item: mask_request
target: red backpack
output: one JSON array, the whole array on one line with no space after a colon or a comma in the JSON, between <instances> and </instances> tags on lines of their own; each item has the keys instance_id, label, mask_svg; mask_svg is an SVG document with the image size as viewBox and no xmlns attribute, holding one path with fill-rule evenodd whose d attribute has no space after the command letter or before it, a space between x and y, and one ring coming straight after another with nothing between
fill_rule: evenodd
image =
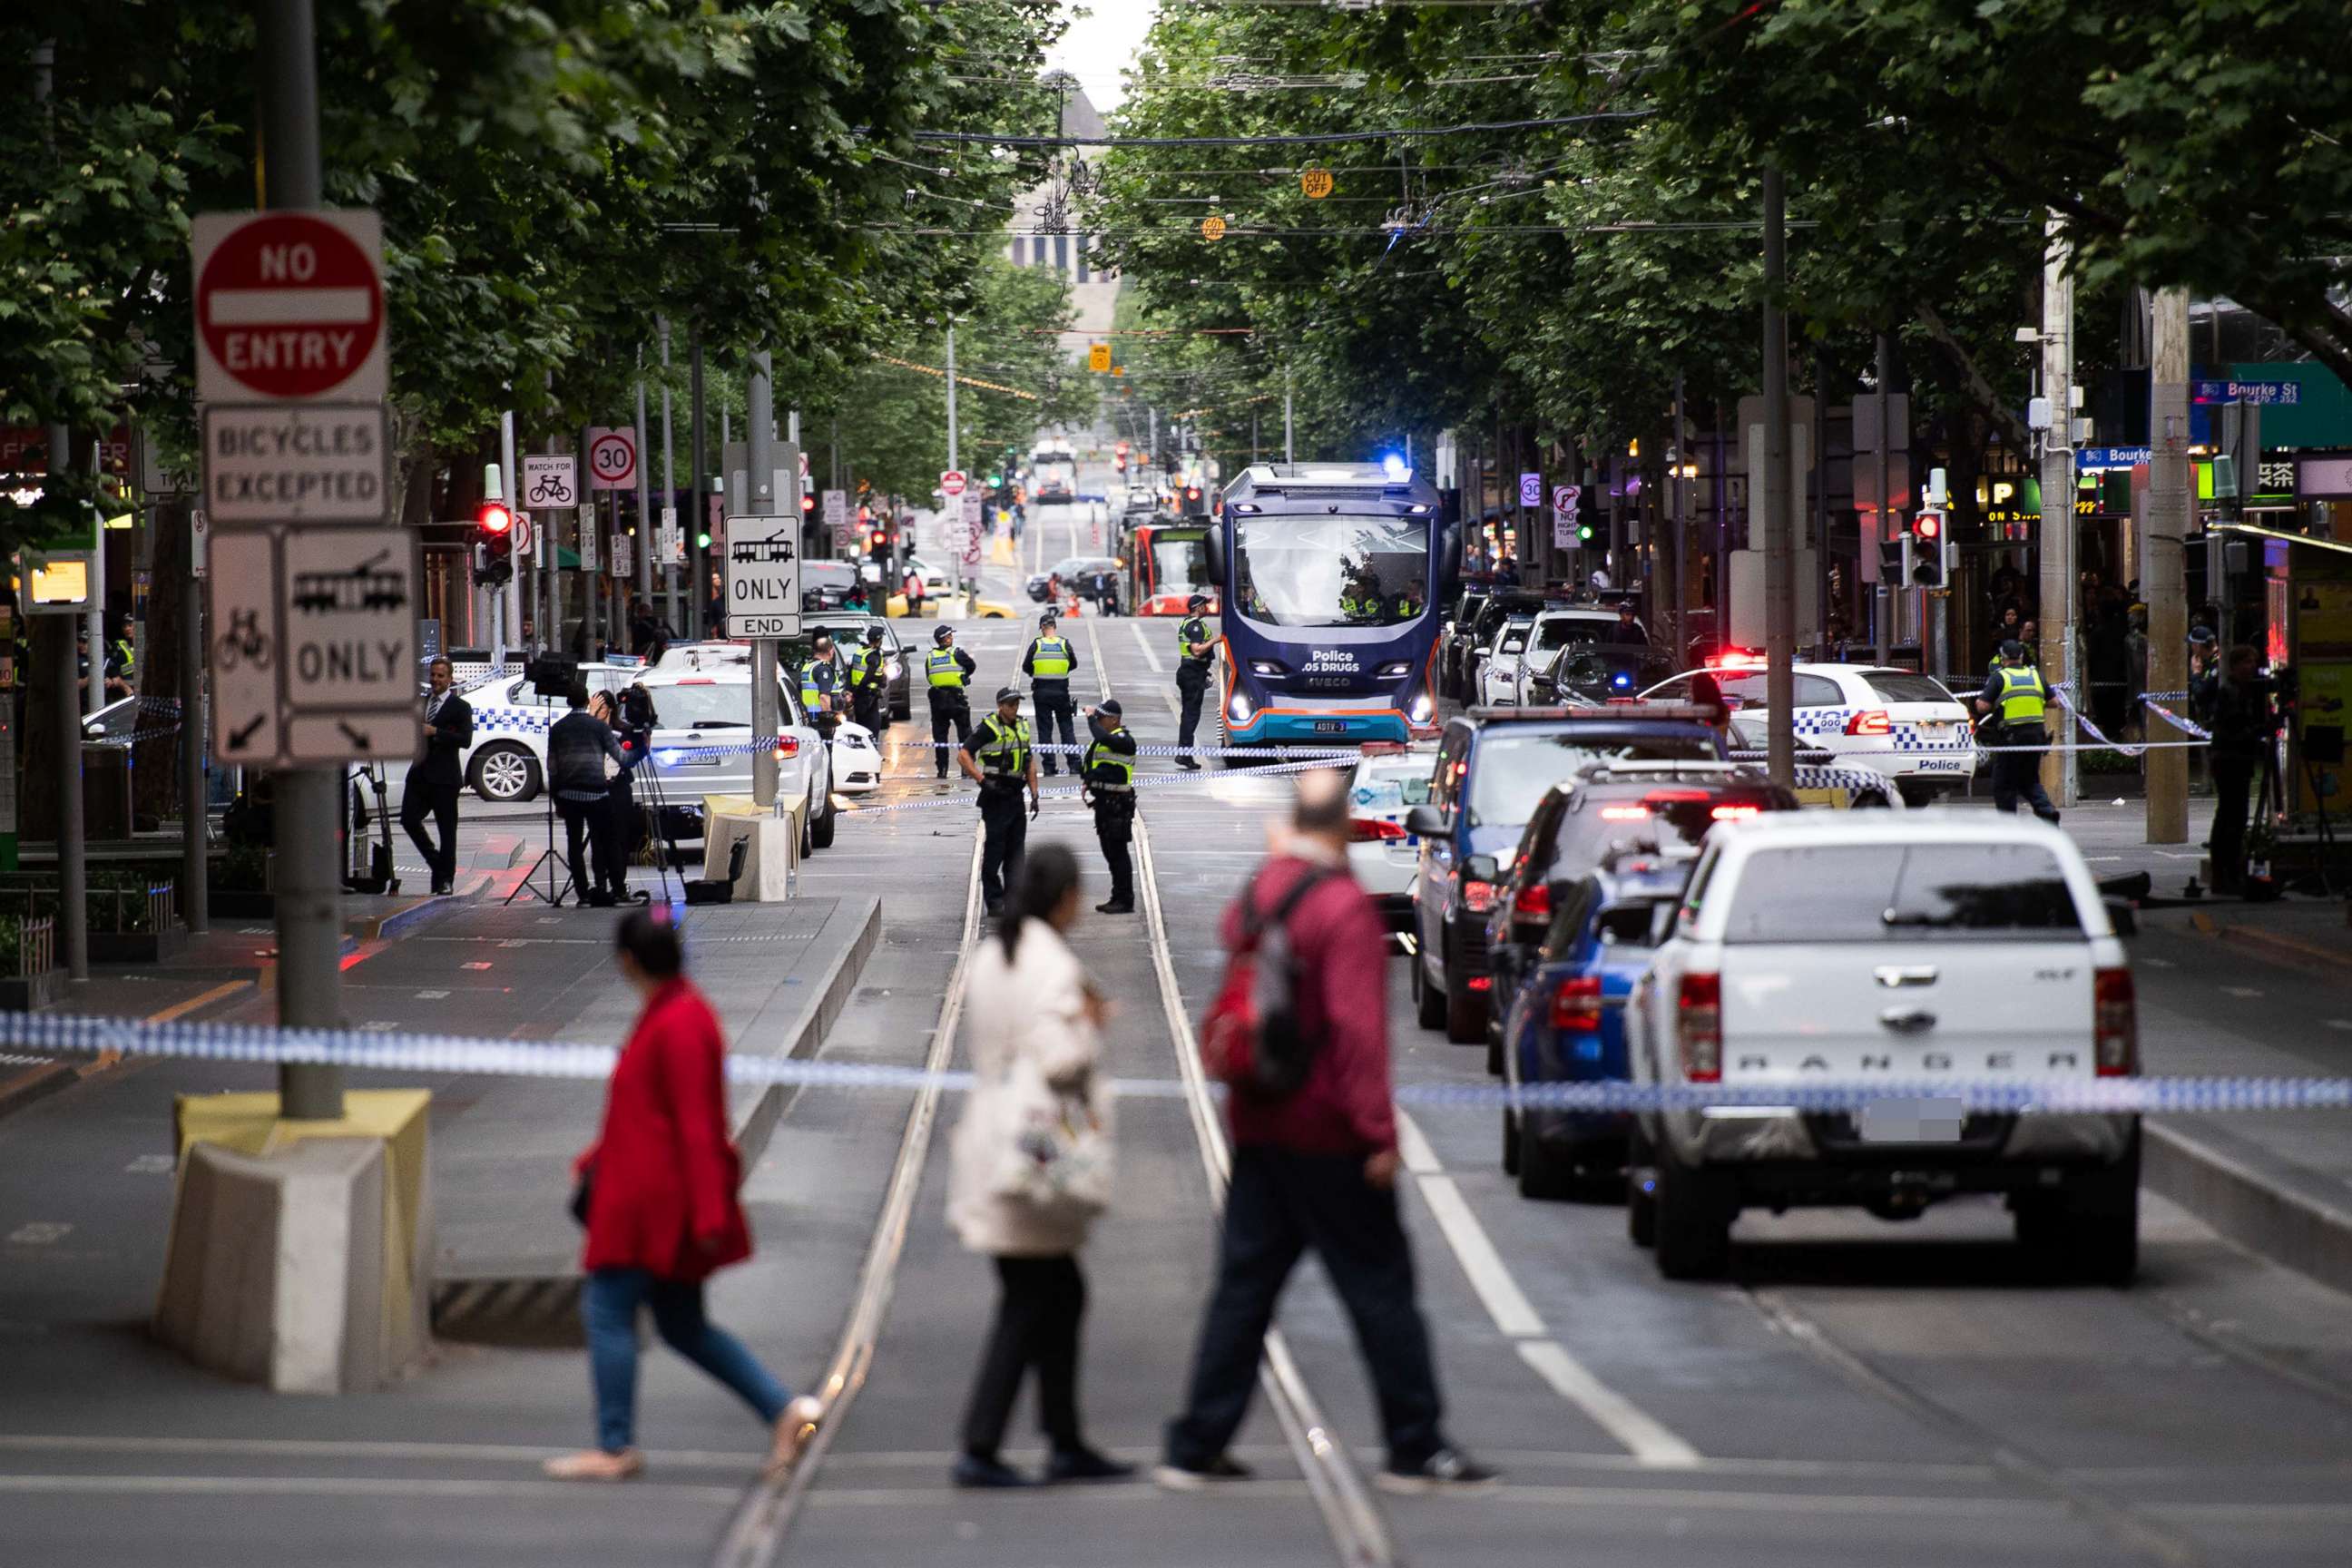
<instances>
[{"instance_id":1,"label":"red backpack","mask_svg":"<svg viewBox=\"0 0 2352 1568\"><path fill-rule=\"evenodd\" d=\"M1257 1100L1286 1099L1305 1082L1320 1042L1302 1029L1297 1008L1298 984L1297 958L1286 923L1304 899L1334 873L1321 868L1309 868L1269 910L1259 909L1256 877L1244 892L1241 938L1230 956L1223 980L1202 1021L1199 1036L1203 1064L1210 1077Z\"/></svg>"}]
</instances>

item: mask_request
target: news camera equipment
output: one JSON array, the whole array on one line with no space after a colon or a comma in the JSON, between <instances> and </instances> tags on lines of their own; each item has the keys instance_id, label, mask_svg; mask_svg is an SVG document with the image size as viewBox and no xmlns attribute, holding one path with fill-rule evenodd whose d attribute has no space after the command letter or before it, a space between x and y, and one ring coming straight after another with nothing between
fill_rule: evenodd
<instances>
[{"instance_id":1,"label":"news camera equipment","mask_svg":"<svg viewBox=\"0 0 2352 1568\"><path fill-rule=\"evenodd\" d=\"M545 847L512 891L502 901L502 907L527 894L546 902L551 908L562 908L563 893L574 888L570 869L554 847L555 804L551 777L541 776L542 793L545 802ZM551 737L554 698L566 696L578 678L577 661L542 654L526 661L525 676L541 700L546 732ZM543 864L547 869L547 889L543 892L530 881ZM562 887L558 887L557 873L560 867L564 870Z\"/></svg>"},{"instance_id":2,"label":"news camera equipment","mask_svg":"<svg viewBox=\"0 0 2352 1568\"><path fill-rule=\"evenodd\" d=\"M524 675L535 694L545 700L563 699L579 678L579 661L555 654L534 655L526 661Z\"/></svg>"},{"instance_id":3,"label":"news camera equipment","mask_svg":"<svg viewBox=\"0 0 2352 1568\"><path fill-rule=\"evenodd\" d=\"M644 833L643 845L625 844L624 852L634 858L641 848L656 868L664 902L671 901L669 880L674 872L675 837L667 830L673 815L659 769L652 756L652 733L658 725L658 713L650 693L635 683L619 694L616 704L624 740L640 750L641 760L632 773L634 796L637 809L637 828ZM650 901L650 895L640 891L638 901Z\"/></svg>"}]
</instances>

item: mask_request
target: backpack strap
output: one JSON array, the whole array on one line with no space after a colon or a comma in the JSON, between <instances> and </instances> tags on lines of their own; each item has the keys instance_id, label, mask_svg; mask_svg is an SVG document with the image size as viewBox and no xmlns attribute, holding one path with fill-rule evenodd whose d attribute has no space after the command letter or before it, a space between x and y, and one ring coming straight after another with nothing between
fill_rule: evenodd
<instances>
[{"instance_id":1,"label":"backpack strap","mask_svg":"<svg viewBox=\"0 0 2352 1568\"><path fill-rule=\"evenodd\" d=\"M1256 899L1257 877L1254 877L1244 897L1245 916L1242 933L1245 949L1254 948L1266 930L1286 924L1297 908L1309 893L1336 874L1328 868L1311 866L1270 910L1260 910Z\"/></svg>"}]
</instances>

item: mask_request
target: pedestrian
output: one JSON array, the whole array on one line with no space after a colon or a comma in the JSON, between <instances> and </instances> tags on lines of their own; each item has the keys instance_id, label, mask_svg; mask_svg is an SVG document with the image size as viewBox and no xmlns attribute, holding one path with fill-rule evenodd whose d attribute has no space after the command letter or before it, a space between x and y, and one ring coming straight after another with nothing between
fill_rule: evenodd
<instances>
[{"instance_id":1,"label":"pedestrian","mask_svg":"<svg viewBox=\"0 0 2352 1568\"><path fill-rule=\"evenodd\" d=\"M903 591L906 616L912 618L921 618L924 605L924 588L921 574L910 563L903 579Z\"/></svg>"},{"instance_id":2,"label":"pedestrian","mask_svg":"<svg viewBox=\"0 0 2352 1568\"><path fill-rule=\"evenodd\" d=\"M1005 687L997 691L995 712L981 721L957 754L960 769L980 785L978 801L984 829L982 876L983 902L992 918L1000 911L1009 885L1018 872L1025 842L1026 819L1021 812L1021 795L1024 784L1030 798L1030 818L1040 810L1038 771L1029 726L1018 717L1021 695L1016 688Z\"/></svg>"},{"instance_id":3,"label":"pedestrian","mask_svg":"<svg viewBox=\"0 0 2352 1568\"><path fill-rule=\"evenodd\" d=\"M870 598L861 574L854 580L845 594L843 608L847 611L862 614L870 613Z\"/></svg>"},{"instance_id":4,"label":"pedestrian","mask_svg":"<svg viewBox=\"0 0 2352 1568\"><path fill-rule=\"evenodd\" d=\"M566 693L570 711L551 727L548 739L549 786L566 827L569 869L580 905L607 908L617 900L613 887L625 882L625 868L618 864L610 787L613 777L635 765L635 759L622 748L608 723L588 711L589 696L583 680L575 679ZM588 845L588 858L583 858L583 837Z\"/></svg>"},{"instance_id":5,"label":"pedestrian","mask_svg":"<svg viewBox=\"0 0 2352 1568\"><path fill-rule=\"evenodd\" d=\"M136 696L138 675L133 618L127 613L112 620L113 630L104 648L103 689L109 700Z\"/></svg>"},{"instance_id":6,"label":"pedestrian","mask_svg":"<svg viewBox=\"0 0 2352 1568\"><path fill-rule=\"evenodd\" d=\"M723 639L725 636L725 603L722 573L714 570L709 574L709 595L706 607L705 636L712 639Z\"/></svg>"},{"instance_id":7,"label":"pedestrian","mask_svg":"<svg viewBox=\"0 0 2352 1568\"><path fill-rule=\"evenodd\" d=\"M1187 618L1179 625L1179 664L1175 678L1181 700L1178 743L1181 748L1193 748L1215 646L1203 615L1211 603L1206 595L1196 592L1188 597ZM1187 771L1199 771L1199 761L1189 755L1179 755L1178 766Z\"/></svg>"},{"instance_id":8,"label":"pedestrian","mask_svg":"<svg viewBox=\"0 0 2352 1568\"><path fill-rule=\"evenodd\" d=\"M627 900L626 871L643 838L643 824L634 791L635 770L646 753L650 726L634 726L625 715L623 700L601 690L592 696L588 711L609 726L629 765L614 772L608 781L606 805L612 850L604 870L604 889L616 903ZM641 686L630 690L651 706Z\"/></svg>"},{"instance_id":9,"label":"pedestrian","mask_svg":"<svg viewBox=\"0 0 2352 1568\"><path fill-rule=\"evenodd\" d=\"M1039 746L1051 746L1057 742L1074 754L1076 743L1068 678L1074 667L1074 648L1058 632L1058 611L1049 606L1039 617L1039 632L1029 646L1022 661L1022 671L1032 678L1032 695L1036 712L1035 728ZM1043 772L1048 776L1057 776L1062 764L1056 753L1048 751L1043 757ZM1078 772L1076 762L1071 763L1072 773Z\"/></svg>"},{"instance_id":10,"label":"pedestrian","mask_svg":"<svg viewBox=\"0 0 2352 1568\"><path fill-rule=\"evenodd\" d=\"M1649 639L1646 630L1638 619L1634 604L1630 600L1620 600L1617 605L1617 620L1603 631L1599 641L1609 646L1647 647Z\"/></svg>"},{"instance_id":11,"label":"pedestrian","mask_svg":"<svg viewBox=\"0 0 2352 1568\"><path fill-rule=\"evenodd\" d=\"M821 627L813 634L810 654L801 666L799 677L803 707L821 739L829 743L837 726L837 712L843 683L843 671L829 633Z\"/></svg>"},{"instance_id":12,"label":"pedestrian","mask_svg":"<svg viewBox=\"0 0 2352 1568\"><path fill-rule=\"evenodd\" d=\"M446 657L435 658L428 668L428 692L425 700L418 749L404 784L402 825L427 865L433 894L442 896L453 892L458 817L458 798L464 777L460 758L473 742L473 714L469 704L454 691L454 666ZM425 828L428 814L440 838L437 847Z\"/></svg>"},{"instance_id":13,"label":"pedestrian","mask_svg":"<svg viewBox=\"0 0 2352 1568\"><path fill-rule=\"evenodd\" d=\"M1101 914L1126 914L1135 912L1131 847L1136 809L1134 776L1137 744L1134 735L1123 726L1123 707L1114 699L1108 699L1086 712L1091 738L1084 758L1082 794L1094 814L1097 833L1113 883L1109 900L1096 907Z\"/></svg>"},{"instance_id":14,"label":"pedestrian","mask_svg":"<svg viewBox=\"0 0 2352 1568\"><path fill-rule=\"evenodd\" d=\"M2211 740L2208 762L2213 783L2215 808L2209 836L2213 891L2242 896L2246 890L2246 843L2249 805L2252 784L2275 731L2267 697L2255 680L2260 654L2250 645L2235 645L2226 654L2211 703Z\"/></svg>"},{"instance_id":15,"label":"pedestrian","mask_svg":"<svg viewBox=\"0 0 2352 1568\"><path fill-rule=\"evenodd\" d=\"M648 664L657 664L667 642L675 635L644 596L632 593L627 619L629 642L632 654L646 660Z\"/></svg>"},{"instance_id":16,"label":"pedestrian","mask_svg":"<svg viewBox=\"0 0 2352 1568\"><path fill-rule=\"evenodd\" d=\"M967 1405L953 1483L961 1488L1000 1489L1030 1485L1030 1479L1000 1458L1002 1439L1024 1376L1035 1369L1042 1424L1051 1449L1044 1478L1051 1482L1115 1480L1131 1477L1135 1468L1106 1457L1085 1441L1077 1408L1077 1370L1087 1290L1076 1256L1106 1199L1112 1160L1108 1099L1097 1077L1107 1006L1064 938L1079 919L1080 880L1075 856L1063 845L1046 844L1024 860L996 933L973 952L964 995L964 1039L976 1082L953 1138L948 1217L966 1249L992 1258L1001 1284L996 1313ZM1002 1167L1035 1111L1069 1130L1053 1148L1057 1167L1049 1178L1007 1193Z\"/></svg>"},{"instance_id":17,"label":"pedestrian","mask_svg":"<svg viewBox=\"0 0 2352 1568\"><path fill-rule=\"evenodd\" d=\"M968 748L972 731L968 685L977 668L970 654L954 646L954 626L943 623L933 630L934 648L926 658L928 699L930 706L932 739L938 779L946 779L952 753L947 743L950 728L955 733L957 749Z\"/></svg>"},{"instance_id":18,"label":"pedestrian","mask_svg":"<svg viewBox=\"0 0 2352 1568\"><path fill-rule=\"evenodd\" d=\"M888 678L884 650L885 630L878 620L866 627L865 646L851 656L849 685L854 721L878 737L887 729Z\"/></svg>"},{"instance_id":19,"label":"pedestrian","mask_svg":"<svg viewBox=\"0 0 2352 1568\"><path fill-rule=\"evenodd\" d=\"M620 1481L645 1468L635 1441L638 1314L647 1309L663 1341L743 1399L772 1430L768 1468L779 1472L793 1464L826 1414L822 1400L790 1395L737 1339L708 1321L703 1284L712 1273L751 1256L751 1237L738 1195L741 1172L728 1124L724 1036L713 1009L683 972L682 946L667 908L632 910L619 921L617 967L644 1000L636 1023L614 1064L598 1141L575 1162L574 1213L586 1227L582 1298L597 1417L597 1447L547 1462L544 1473L559 1480Z\"/></svg>"},{"instance_id":20,"label":"pedestrian","mask_svg":"<svg viewBox=\"0 0 2352 1568\"><path fill-rule=\"evenodd\" d=\"M1215 1284L1202 1323L1184 1412L1168 1425L1157 1481L1173 1490L1195 1490L1250 1475L1226 1450L1244 1415L1283 1286L1304 1251L1313 1249L1347 1311L1377 1393L1388 1457L1379 1484L1403 1492L1489 1485L1496 1477L1446 1441L1429 1332L1415 1299L1414 1271L1394 1189L1401 1163L1389 1073L1387 929L1376 907L1347 871L1349 817L1344 773L1314 773L1299 789L1289 839L1271 855L1223 917L1223 940L1230 953L1252 950L1266 928L1279 925L1287 939L1290 1013L1310 1055L1303 1079L1286 1095L1269 1094L1239 1070L1230 1075L1227 1110L1233 1146Z\"/></svg>"},{"instance_id":21,"label":"pedestrian","mask_svg":"<svg viewBox=\"0 0 2352 1568\"><path fill-rule=\"evenodd\" d=\"M2044 723L2049 690L2039 670L2031 664L2025 643L2014 639L2000 645L2001 665L1992 672L1974 703L1980 714L1999 714L2000 748L1993 755L1993 786L1996 809L2013 816L2021 801L2043 820L2055 826L2061 818L2041 782L2040 766L2047 739Z\"/></svg>"}]
</instances>

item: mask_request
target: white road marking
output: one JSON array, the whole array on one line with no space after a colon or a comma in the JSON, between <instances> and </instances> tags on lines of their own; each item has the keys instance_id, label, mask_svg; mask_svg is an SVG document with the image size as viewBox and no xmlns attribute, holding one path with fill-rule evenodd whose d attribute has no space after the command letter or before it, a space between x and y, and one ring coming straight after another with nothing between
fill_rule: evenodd
<instances>
[{"instance_id":1,"label":"white road marking","mask_svg":"<svg viewBox=\"0 0 2352 1568\"><path fill-rule=\"evenodd\" d=\"M2241 998L2256 998L2263 995L2263 992L2259 989L2236 986L2222 986L2223 994Z\"/></svg>"},{"instance_id":2,"label":"white road marking","mask_svg":"<svg viewBox=\"0 0 2352 1568\"><path fill-rule=\"evenodd\" d=\"M170 1174L177 1169L175 1157L167 1153L150 1153L135 1157L123 1168L127 1174Z\"/></svg>"},{"instance_id":3,"label":"white road marking","mask_svg":"<svg viewBox=\"0 0 2352 1568\"><path fill-rule=\"evenodd\" d=\"M441 1000L448 998L451 993L446 990L423 990L415 993L416 1000Z\"/></svg>"},{"instance_id":4,"label":"white road marking","mask_svg":"<svg viewBox=\"0 0 2352 1568\"><path fill-rule=\"evenodd\" d=\"M2326 1026L2333 1029L2343 1030L2352 1030L2352 1019L2339 1018L2325 1020Z\"/></svg>"},{"instance_id":5,"label":"white road marking","mask_svg":"<svg viewBox=\"0 0 2352 1568\"><path fill-rule=\"evenodd\" d=\"M2136 961L2139 966L2167 969L2177 967L2172 961L2160 958L2142 956Z\"/></svg>"},{"instance_id":6,"label":"white road marking","mask_svg":"<svg viewBox=\"0 0 2352 1568\"><path fill-rule=\"evenodd\" d=\"M70 1223L33 1221L25 1223L6 1237L6 1241L14 1245L35 1246L54 1244L70 1233L73 1227Z\"/></svg>"},{"instance_id":7,"label":"white road marking","mask_svg":"<svg viewBox=\"0 0 2352 1568\"><path fill-rule=\"evenodd\" d=\"M1152 647L1139 619L1129 618L1128 626L1151 670L1156 674L1167 674L1166 667Z\"/></svg>"},{"instance_id":8,"label":"white road marking","mask_svg":"<svg viewBox=\"0 0 2352 1568\"><path fill-rule=\"evenodd\" d=\"M1517 1352L1548 1385L1620 1442L1645 1468L1690 1468L1702 1461L1695 1447L1597 1377L1550 1335L1540 1315L1525 1294L1416 1123L1402 1111L1397 1116L1401 1158L1414 1179L1463 1270L1499 1331L1517 1342Z\"/></svg>"}]
</instances>

